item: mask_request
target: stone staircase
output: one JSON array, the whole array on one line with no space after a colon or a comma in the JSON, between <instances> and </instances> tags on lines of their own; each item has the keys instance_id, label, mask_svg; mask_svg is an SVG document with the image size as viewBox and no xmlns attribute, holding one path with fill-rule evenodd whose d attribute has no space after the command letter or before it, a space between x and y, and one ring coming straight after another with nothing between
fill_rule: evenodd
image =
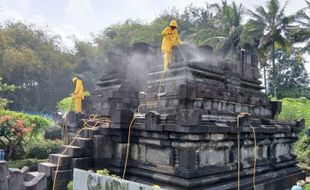
<instances>
[{"instance_id":1,"label":"stone staircase","mask_svg":"<svg viewBox=\"0 0 310 190\"><path fill-rule=\"evenodd\" d=\"M87 129L82 132L79 137L76 138L74 142L71 146L67 145L63 145L60 150L59 154L50 154L49 157L48 162L40 163L38 166L38 172L46 173L48 181L48 185L49 183L51 188L52 187L55 175L55 172L57 167L58 159L60 159L59 164L59 168L57 174L55 190L61 190L65 189L70 180L72 180L73 168L85 169L86 170L92 168L92 164L93 158L92 154L93 142L93 136L99 131L97 127L96 129ZM60 153L64 152L64 154L60 154Z\"/></svg>"}]
</instances>

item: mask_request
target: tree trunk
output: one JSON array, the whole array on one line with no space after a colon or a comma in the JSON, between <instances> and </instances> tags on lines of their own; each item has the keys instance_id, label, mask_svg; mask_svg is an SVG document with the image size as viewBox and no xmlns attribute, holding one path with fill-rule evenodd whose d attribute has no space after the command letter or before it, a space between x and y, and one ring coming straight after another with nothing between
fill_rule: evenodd
<instances>
[{"instance_id":1,"label":"tree trunk","mask_svg":"<svg viewBox=\"0 0 310 190\"><path fill-rule=\"evenodd\" d=\"M265 93L267 93L267 82L266 69L266 64L263 69L264 81Z\"/></svg>"},{"instance_id":2,"label":"tree trunk","mask_svg":"<svg viewBox=\"0 0 310 190\"><path fill-rule=\"evenodd\" d=\"M273 74L273 94L274 98L278 99L277 98L277 83L276 85L277 81L276 83L277 79L277 76L275 64L275 44L273 40L272 47L272 58Z\"/></svg>"}]
</instances>

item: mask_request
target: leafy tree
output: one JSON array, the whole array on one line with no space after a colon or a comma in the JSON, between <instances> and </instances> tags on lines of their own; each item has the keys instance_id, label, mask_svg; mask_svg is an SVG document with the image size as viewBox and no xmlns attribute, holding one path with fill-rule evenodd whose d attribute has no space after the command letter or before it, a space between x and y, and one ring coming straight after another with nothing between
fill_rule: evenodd
<instances>
[{"instance_id":1,"label":"leafy tree","mask_svg":"<svg viewBox=\"0 0 310 190\"><path fill-rule=\"evenodd\" d=\"M305 43L304 47L301 50L301 52L305 52L310 53L310 16L305 11L310 9L310 1L304 1L307 3L307 7L304 8L300 10L296 13L296 16L299 18L298 23L301 25L298 27L292 28L292 32L290 36L290 37L292 41L297 42Z\"/></svg>"},{"instance_id":2,"label":"leafy tree","mask_svg":"<svg viewBox=\"0 0 310 190\"><path fill-rule=\"evenodd\" d=\"M291 98L287 98L281 99L282 103L282 111L279 116L279 120L286 121L293 121L297 119L305 119L306 129L309 129L310 123L310 111L309 113L310 100L306 98L302 97L297 99ZM294 153L296 154L299 161L306 164L308 166L310 166L310 138L305 134L305 130L299 134L299 138L297 142L295 143L294 148Z\"/></svg>"},{"instance_id":3,"label":"leafy tree","mask_svg":"<svg viewBox=\"0 0 310 190\"><path fill-rule=\"evenodd\" d=\"M242 34L243 27L241 23L242 21L243 12L244 12L242 5L237 5L234 1L230 6L226 1L222 1L222 5L216 4L212 5L216 10L216 14L214 17L215 31L216 29L217 33L212 39L217 39L217 45L215 46L220 53L225 56L230 58L234 58L237 54L237 51L241 49L239 47L241 32ZM207 39L208 42L210 39Z\"/></svg>"},{"instance_id":4,"label":"leafy tree","mask_svg":"<svg viewBox=\"0 0 310 190\"><path fill-rule=\"evenodd\" d=\"M8 111L3 109L0 113L0 147L5 149L7 157L15 159L18 158L22 158L24 154L24 148L26 144L31 144L34 139L37 141L39 137L50 123L48 119L38 116L34 115L30 115L19 112Z\"/></svg>"},{"instance_id":5,"label":"leafy tree","mask_svg":"<svg viewBox=\"0 0 310 190\"><path fill-rule=\"evenodd\" d=\"M198 45L211 45L221 55L231 59L241 47L258 55L261 65L266 69L272 68L269 79L273 79L270 87L275 95L284 96L282 87L276 85L284 84L280 77L282 70L278 73L277 68L282 69L279 58L286 56L279 55L291 48L288 44L293 44L297 42L307 43L301 52L309 51L309 17L306 13L306 8L299 11L295 14L288 16L284 14L286 4L281 7L278 0L269 0L266 7L260 6L254 11L248 11L251 17L248 23L242 26L244 7L233 2L229 3L224 0L219 3L213 4L206 3L204 7L187 6L183 13L174 9L166 10L152 21L148 23L143 21L130 19L122 23L112 25L93 37L93 43L76 40L74 51L69 52L61 48L62 44L59 36L48 35L48 30L41 30L35 29L34 25L28 25L21 23L9 23L0 27L0 75L5 83L9 83L21 88L13 93L2 93L0 97L13 100L15 104L10 104L10 109L36 112L49 111L54 111L56 103L73 91L74 86L71 82L72 76L76 74L82 75L86 89L93 89L96 81L101 77L100 65L108 49L118 46L125 48L137 42L145 42L155 46L160 46L162 39L161 32L169 23L170 19L177 19L179 26L179 30L181 37L184 41ZM272 67L268 67L267 63L271 63ZM297 53L293 55L298 57Z\"/></svg>"},{"instance_id":6,"label":"leafy tree","mask_svg":"<svg viewBox=\"0 0 310 190\"><path fill-rule=\"evenodd\" d=\"M210 44L210 42L206 39L208 39L215 36L218 31L216 31L216 28L214 22L214 13L210 4L206 3L206 4L205 8L195 7L190 6L185 9L184 16L180 17L185 17L188 22L192 23L191 30L189 31L188 38L190 40L195 44L199 45L203 45Z\"/></svg>"},{"instance_id":7,"label":"leafy tree","mask_svg":"<svg viewBox=\"0 0 310 190\"><path fill-rule=\"evenodd\" d=\"M292 98L306 97L310 98L309 77L304 65L307 62L303 58L298 49L293 49L295 50L291 52L279 51L276 53L278 62L276 66L278 69L278 79L276 84L279 98L283 98L287 97ZM269 74L271 81L275 80L272 78L274 77L272 71ZM269 88L273 91L273 85L269 83Z\"/></svg>"},{"instance_id":8,"label":"leafy tree","mask_svg":"<svg viewBox=\"0 0 310 190\"><path fill-rule=\"evenodd\" d=\"M287 16L284 14L287 3L287 1L281 8L279 0L269 0L266 5L266 8L262 6L257 7L255 11L248 10L251 17L244 27L244 31L242 35L242 40L243 44L247 43L254 47L263 55L269 54L272 64L272 71L274 76L275 76L272 82L273 86L273 96L277 98L277 83L278 77L276 69L276 57L275 53L278 49L283 48L281 49L288 47L287 35L292 24L296 21L296 17L293 15Z\"/></svg>"},{"instance_id":9,"label":"leafy tree","mask_svg":"<svg viewBox=\"0 0 310 190\"><path fill-rule=\"evenodd\" d=\"M18 87L20 87L19 90L13 93L6 93L5 98L11 99L15 102L8 107L15 110L33 111L31 112L52 111L55 109L56 102L67 94L72 90L71 78L74 66L72 56L70 53L62 51L59 47L59 38L56 36L48 36L43 30L35 30L32 25L27 25L20 23L9 23L0 29L0 41L3 42L0 46L0 74L3 78L3 81L7 83L11 83Z\"/></svg>"},{"instance_id":10,"label":"leafy tree","mask_svg":"<svg viewBox=\"0 0 310 190\"><path fill-rule=\"evenodd\" d=\"M95 84L99 77L102 77L99 75L103 72L99 70L98 69L98 64L96 64L95 60L97 55L97 51L96 47L94 47L92 43L88 42L85 42L76 40L75 43L75 47L76 51L74 55L73 56L74 62L74 67L73 69L74 75L78 75L83 81L84 88L89 89L93 89L95 86Z\"/></svg>"}]
</instances>

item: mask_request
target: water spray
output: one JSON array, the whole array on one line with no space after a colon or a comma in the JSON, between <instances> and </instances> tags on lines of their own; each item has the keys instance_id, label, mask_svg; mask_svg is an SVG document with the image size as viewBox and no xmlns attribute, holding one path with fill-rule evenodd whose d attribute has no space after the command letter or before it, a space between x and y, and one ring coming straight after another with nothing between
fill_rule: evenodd
<instances>
[{"instance_id":1,"label":"water spray","mask_svg":"<svg viewBox=\"0 0 310 190\"><path fill-rule=\"evenodd\" d=\"M177 45L178 48L181 54L181 55L185 61L187 60L184 55L182 50L181 49L179 45Z\"/></svg>"}]
</instances>

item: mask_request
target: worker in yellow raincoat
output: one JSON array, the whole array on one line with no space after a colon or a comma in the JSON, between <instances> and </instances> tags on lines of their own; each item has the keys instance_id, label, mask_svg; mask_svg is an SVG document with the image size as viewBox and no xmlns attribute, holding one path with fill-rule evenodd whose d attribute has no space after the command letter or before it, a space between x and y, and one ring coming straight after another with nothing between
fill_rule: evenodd
<instances>
[{"instance_id":1,"label":"worker in yellow raincoat","mask_svg":"<svg viewBox=\"0 0 310 190\"><path fill-rule=\"evenodd\" d=\"M180 39L177 30L177 24L176 20L171 20L169 27L167 27L163 30L161 34L163 37L161 49L163 53L164 65L164 71L166 71L169 69L171 62L172 54L172 50L174 46L179 45L183 43Z\"/></svg>"},{"instance_id":2,"label":"worker in yellow raincoat","mask_svg":"<svg viewBox=\"0 0 310 190\"><path fill-rule=\"evenodd\" d=\"M83 84L82 80L76 77L75 76L72 80L72 81L75 85L75 90L72 95L74 101L75 107L75 111L78 112L82 112L82 102L84 99L84 93Z\"/></svg>"}]
</instances>

